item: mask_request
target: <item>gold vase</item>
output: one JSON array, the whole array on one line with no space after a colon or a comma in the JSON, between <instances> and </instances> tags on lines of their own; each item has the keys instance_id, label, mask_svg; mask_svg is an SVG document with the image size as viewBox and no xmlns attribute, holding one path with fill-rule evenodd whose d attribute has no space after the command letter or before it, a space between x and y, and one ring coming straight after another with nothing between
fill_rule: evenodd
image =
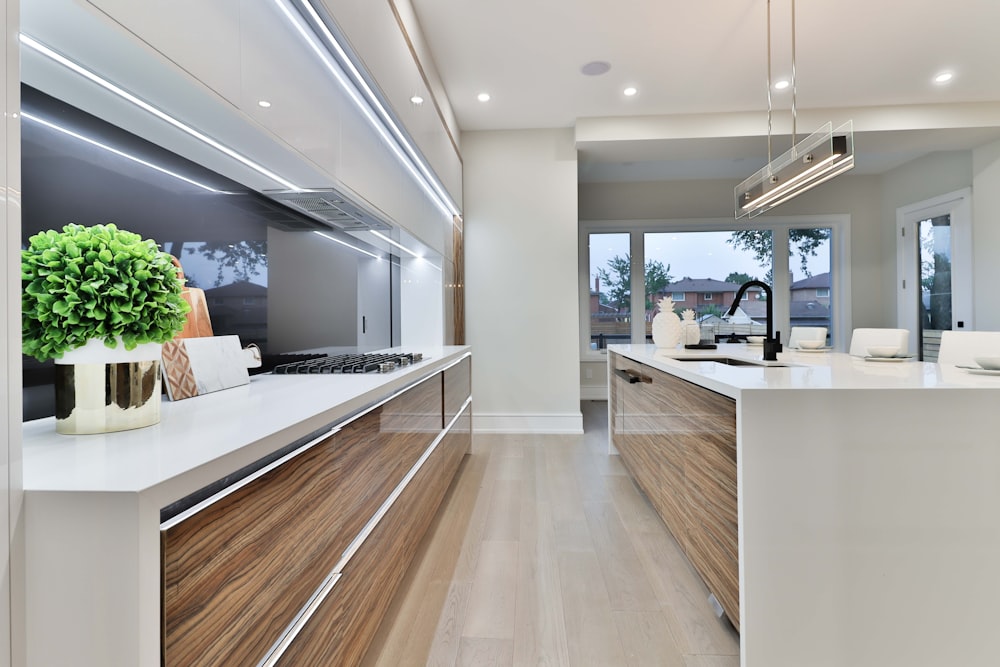
<instances>
[{"instance_id":1,"label":"gold vase","mask_svg":"<svg viewBox=\"0 0 1000 667\"><path fill-rule=\"evenodd\" d=\"M125 353L122 345L117 349L103 348L102 344L77 355L76 349L58 360L55 367L56 415L56 432L63 434L91 434L112 432L140 428L158 423L160 419L161 389L159 346ZM99 361L100 356L111 357L110 361Z\"/></svg>"}]
</instances>

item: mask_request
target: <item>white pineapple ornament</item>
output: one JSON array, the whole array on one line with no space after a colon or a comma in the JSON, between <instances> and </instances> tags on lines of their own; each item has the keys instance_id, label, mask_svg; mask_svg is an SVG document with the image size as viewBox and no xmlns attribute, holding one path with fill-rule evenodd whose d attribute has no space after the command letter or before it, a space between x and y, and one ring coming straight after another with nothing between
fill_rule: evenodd
<instances>
[{"instance_id":1,"label":"white pineapple ornament","mask_svg":"<svg viewBox=\"0 0 1000 667\"><path fill-rule=\"evenodd\" d=\"M687 345L695 345L699 343L701 338L700 324L695 320L695 312L691 309L687 309L682 312L682 320L683 342Z\"/></svg>"},{"instance_id":2,"label":"white pineapple ornament","mask_svg":"<svg viewBox=\"0 0 1000 667\"><path fill-rule=\"evenodd\" d=\"M680 319L674 311L674 304L671 297L667 296L658 301L659 311L654 317L652 323L652 335L654 344L659 348L674 348L682 341L682 329Z\"/></svg>"}]
</instances>

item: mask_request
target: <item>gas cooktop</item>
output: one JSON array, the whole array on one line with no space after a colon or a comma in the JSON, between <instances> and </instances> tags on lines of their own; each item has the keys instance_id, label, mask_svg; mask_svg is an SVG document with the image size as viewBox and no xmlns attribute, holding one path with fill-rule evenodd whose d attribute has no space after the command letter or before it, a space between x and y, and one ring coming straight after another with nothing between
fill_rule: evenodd
<instances>
[{"instance_id":1,"label":"gas cooktop","mask_svg":"<svg viewBox=\"0 0 1000 667\"><path fill-rule=\"evenodd\" d=\"M276 374L346 374L379 373L391 372L397 368L421 361L422 353L395 353L386 353L345 354L321 357L293 362L276 366L272 372Z\"/></svg>"}]
</instances>

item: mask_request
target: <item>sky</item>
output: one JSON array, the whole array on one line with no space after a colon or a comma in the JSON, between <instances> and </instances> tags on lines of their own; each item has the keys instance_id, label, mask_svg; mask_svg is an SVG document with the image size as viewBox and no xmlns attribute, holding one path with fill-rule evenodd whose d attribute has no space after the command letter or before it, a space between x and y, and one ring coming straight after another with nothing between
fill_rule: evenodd
<instances>
[{"instance_id":1,"label":"sky","mask_svg":"<svg viewBox=\"0 0 1000 667\"><path fill-rule=\"evenodd\" d=\"M651 234L647 236L646 259L656 259L669 266L668 272L675 281L685 277L700 279L708 278L722 280L732 272L740 272L763 280L768 270L760 266L750 252L737 249L726 243L732 233L725 232L684 232ZM598 267L607 269L607 262L617 255L622 256L628 253L628 233L591 234L591 255L590 281L592 286ZM821 252L810 261L810 271L814 274L829 271L829 255ZM794 281L806 277L800 268L798 257L789 259Z\"/></svg>"}]
</instances>

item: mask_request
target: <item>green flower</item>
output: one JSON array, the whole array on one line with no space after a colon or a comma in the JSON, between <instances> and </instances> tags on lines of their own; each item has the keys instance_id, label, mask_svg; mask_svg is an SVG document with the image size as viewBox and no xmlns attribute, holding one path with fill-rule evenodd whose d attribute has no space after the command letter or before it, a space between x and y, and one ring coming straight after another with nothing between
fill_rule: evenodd
<instances>
[{"instance_id":1,"label":"green flower","mask_svg":"<svg viewBox=\"0 0 1000 667\"><path fill-rule=\"evenodd\" d=\"M115 348L119 336L128 351L143 343L162 343L170 341L184 326L190 307L181 297L183 284L169 255L160 251L154 241L143 239L137 234L119 229L112 223L87 227L72 222L60 231L50 230L31 236L28 248L22 251L22 346L24 353L41 361L60 357L67 351L81 346L91 339L102 339L108 347Z\"/></svg>"}]
</instances>

